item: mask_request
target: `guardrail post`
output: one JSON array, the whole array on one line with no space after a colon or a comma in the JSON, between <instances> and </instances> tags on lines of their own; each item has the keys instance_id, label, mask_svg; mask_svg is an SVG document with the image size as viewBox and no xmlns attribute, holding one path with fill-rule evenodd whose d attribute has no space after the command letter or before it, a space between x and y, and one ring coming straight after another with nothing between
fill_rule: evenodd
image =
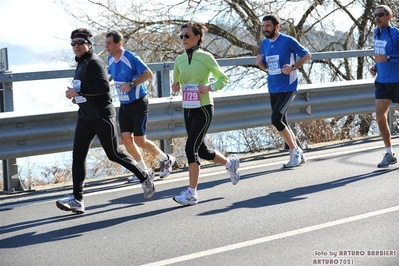
<instances>
[{"instance_id":1,"label":"guardrail post","mask_svg":"<svg viewBox=\"0 0 399 266\"><path fill-rule=\"evenodd\" d=\"M3 181L4 191L9 192L23 191L26 189L23 183L19 178L18 173L18 167L15 159L8 159L6 160L2 160L3 177ZM10 112L14 110L13 103L13 97L12 82L7 82L3 83L0 83L0 112ZM12 72L8 71L4 72L8 74Z\"/></svg>"}]
</instances>

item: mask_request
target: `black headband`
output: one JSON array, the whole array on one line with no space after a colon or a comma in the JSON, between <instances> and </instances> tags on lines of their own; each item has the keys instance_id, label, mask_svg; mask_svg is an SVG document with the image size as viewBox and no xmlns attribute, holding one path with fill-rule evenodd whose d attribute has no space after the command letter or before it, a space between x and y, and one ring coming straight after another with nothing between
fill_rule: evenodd
<instances>
[{"instance_id":1,"label":"black headband","mask_svg":"<svg viewBox=\"0 0 399 266\"><path fill-rule=\"evenodd\" d=\"M71 39L78 37L84 38L86 40L91 44L90 36L88 34L84 33L79 33L79 32L77 33L73 33L75 34L71 35Z\"/></svg>"}]
</instances>

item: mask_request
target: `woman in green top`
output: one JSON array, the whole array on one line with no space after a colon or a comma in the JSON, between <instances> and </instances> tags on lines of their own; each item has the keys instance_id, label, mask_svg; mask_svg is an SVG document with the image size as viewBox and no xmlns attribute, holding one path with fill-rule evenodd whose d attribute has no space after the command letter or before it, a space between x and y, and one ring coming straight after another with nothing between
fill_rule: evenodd
<instances>
[{"instance_id":1,"label":"woman in green top","mask_svg":"<svg viewBox=\"0 0 399 266\"><path fill-rule=\"evenodd\" d=\"M234 185L238 183L240 178L238 169L239 165L239 161L236 157L227 158L217 151L208 147L204 141L204 137L208 130L214 113L213 100L211 92L222 89L228 83L228 78L218 64L211 54L202 50L201 46L204 33L208 29L203 25L198 23L190 22L181 26L181 32L180 37L186 52L178 56L175 61L174 68L174 82L172 86L173 93L182 90L182 98L186 130L188 135L185 150L189 166L189 187L173 198L178 203L184 205L194 205L198 203L197 188L200 170L200 158L216 162L225 165L226 169L230 175L231 181ZM215 78L215 82L210 84L209 80L211 75Z\"/></svg>"}]
</instances>

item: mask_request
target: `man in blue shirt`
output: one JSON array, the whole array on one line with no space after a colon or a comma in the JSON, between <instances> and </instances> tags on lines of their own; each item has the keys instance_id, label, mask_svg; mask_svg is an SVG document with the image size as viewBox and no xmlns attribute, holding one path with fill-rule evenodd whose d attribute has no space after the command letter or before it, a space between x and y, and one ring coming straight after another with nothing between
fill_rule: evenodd
<instances>
[{"instance_id":1,"label":"man in blue shirt","mask_svg":"<svg viewBox=\"0 0 399 266\"><path fill-rule=\"evenodd\" d=\"M302 149L296 144L296 137L287 122L287 111L296 96L298 85L297 68L299 68L310 59L311 55L297 40L292 37L279 32L280 26L279 18L276 15L273 14L263 17L263 33L266 38L261 43L260 55L257 56L256 63L260 68L268 73L267 79L272 111L271 121L285 141L289 147L290 151L290 160L282 166L287 168L294 167L306 162ZM301 58L296 62L296 54Z\"/></svg>"},{"instance_id":2,"label":"man in blue shirt","mask_svg":"<svg viewBox=\"0 0 399 266\"><path fill-rule=\"evenodd\" d=\"M386 148L386 152L382 160L378 165L379 168L385 168L398 162L392 147L390 130L388 124L387 115L391 101L396 104L399 111L399 29L388 25L393 16L390 8L385 5L380 5L375 8L374 18L377 27L374 33L374 44L375 60L376 64L370 69L370 72L373 76L377 75L375 82L375 95L376 117L380 133Z\"/></svg>"},{"instance_id":3,"label":"man in blue shirt","mask_svg":"<svg viewBox=\"0 0 399 266\"><path fill-rule=\"evenodd\" d=\"M123 35L117 31L112 31L107 33L105 42L107 51L109 53L108 62L108 71L114 82L120 103L119 116L119 121L121 132L122 141L128 151L137 162L140 168L144 170L148 168L138 147L145 149L156 156L160 161L160 178L165 178L171 173L173 164L175 163L175 159L172 155L164 153L154 142L146 138L146 128L148 112L148 104L147 89L144 82L151 78L153 74L144 62L137 55L130 51L123 48ZM137 178L133 177L128 179L129 182L136 182Z\"/></svg>"}]
</instances>

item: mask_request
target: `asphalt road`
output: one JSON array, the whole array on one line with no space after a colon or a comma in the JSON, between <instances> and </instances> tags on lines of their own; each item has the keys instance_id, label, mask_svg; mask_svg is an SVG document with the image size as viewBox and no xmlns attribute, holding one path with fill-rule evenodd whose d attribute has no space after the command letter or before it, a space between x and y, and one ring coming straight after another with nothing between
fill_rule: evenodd
<instances>
[{"instance_id":1,"label":"asphalt road","mask_svg":"<svg viewBox=\"0 0 399 266\"><path fill-rule=\"evenodd\" d=\"M128 184L119 179L88 186L85 195L86 214L75 215L58 210L54 202L66 192L49 189L45 192L33 192L14 195L0 195L0 265L188 265L192 266L215 265L259 265L282 266L331 265L399 266L399 163L386 169L379 169L375 166L383 157L382 141L377 138L343 144L339 143L306 150L307 163L293 169L282 169L282 164L289 158L286 152L265 153L243 158L240 167L241 181L233 187L223 166L210 165L202 169L199 188L199 205L182 208L171 199L188 185L187 171L175 172L165 180L156 180L156 193L151 200L144 200L141 186ZM399 154L399 137L394 137L394 148Z\"/></svg>"}]
</instances>

